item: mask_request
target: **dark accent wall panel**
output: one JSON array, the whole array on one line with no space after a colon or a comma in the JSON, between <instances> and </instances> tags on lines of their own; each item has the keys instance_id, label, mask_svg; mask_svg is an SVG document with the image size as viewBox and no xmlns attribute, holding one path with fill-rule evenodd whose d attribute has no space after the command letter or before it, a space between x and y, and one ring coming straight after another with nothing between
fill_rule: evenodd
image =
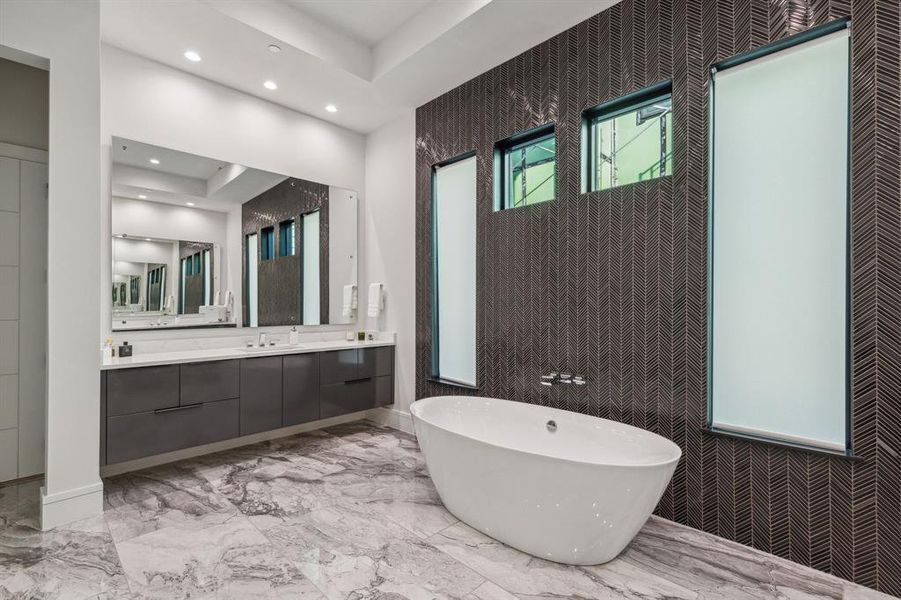
<instances>
[{"instance_id":1,"label":"dark accent wall panel","mask_svg":"<svg viewBox=\"0 0 901 600\"><path fill-rule=\"evenodd\" d=\"M258 279L259 296L258 300L259 326L268 326L298 324L302 322L301 272L302 230L301 216L318 209L320 213L320 324L327 324L329 317L329 185L293 178L288 178L242 205L242 280L246 279L245 247L244 236L253 233L259 233L262 228L273 226L276 238L275 243L276 257L271 260L259 262ZM277 256L278 248L279 222L295 219L295 255L286 257ZM246 287L242 285L245 311L247 306Z\"/></svg>"},{"instance_id":2,"label":"dark accent wall panel","mask_svg":"<svg viewBox=\"0 0 901 600\"><path fill-rule=\"evenodd\" d=\"M894 594L901 594L901 199L901 101L901 12L897 0L625 0L417 109L417 192L417 397L469 392L430 381L431 165L469 151L477 151L478 242L477 393L588 413L649 429L677 442L685 454L656 512L660 515ZM703 434L706 421L707 257L707 83L710 64L834 19L852 17L853 440L858 462ZM669 177L601 192L580 195L579 116L584 109L666 79L673 79L675 172ZM557 125L558 193L554 202L498 213L492 213L492 148L495 141L551 121ZM554 367L585 373L592 381L583 388L539 386L538 377Z\"/></svg>"}]
</instances>

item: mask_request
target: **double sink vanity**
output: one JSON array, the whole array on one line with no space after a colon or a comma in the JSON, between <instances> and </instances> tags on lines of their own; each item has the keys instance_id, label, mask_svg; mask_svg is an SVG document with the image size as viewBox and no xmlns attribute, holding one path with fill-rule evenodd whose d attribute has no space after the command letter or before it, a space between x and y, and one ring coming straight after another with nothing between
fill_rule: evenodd
<instances>
[{"instance_id":1,"label":"double sink vanity","mask_svg":"<svg viewBox=\"0 0 901 600\"><path fill-rule=\"evenodd\" d=\"M335 340L299 344L248 348L221 348L140 354L132 357L105 359L101 372L101 465L109 465L363 411L392 404L394 400L394 341L347 342Z\"/></svg>"}]
</instances>

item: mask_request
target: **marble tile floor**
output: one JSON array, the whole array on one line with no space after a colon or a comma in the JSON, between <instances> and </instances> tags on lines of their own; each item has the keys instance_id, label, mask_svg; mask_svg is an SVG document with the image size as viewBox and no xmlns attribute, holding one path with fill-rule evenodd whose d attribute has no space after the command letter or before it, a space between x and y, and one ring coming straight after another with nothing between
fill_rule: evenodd
<instances>
[{"instance_id":1,"label":"marble tile floor","mask_svg":"<svg viewBox=\"0 0 901 600\"><path fill-rule=\"evenodd\" d=\"M602 599L706 599L867 600L888 597L749 548L653 517L622 555L606 565L584 568L562 566L525 555L487 537L460 522L442 508L413 436L366 422L357 422L106 479L104 515L44 533L35 530L39 481L0 488L0 598L130 599L175 598L408 599L455 598L467 600Z\"/></svg>"}]
</instances>

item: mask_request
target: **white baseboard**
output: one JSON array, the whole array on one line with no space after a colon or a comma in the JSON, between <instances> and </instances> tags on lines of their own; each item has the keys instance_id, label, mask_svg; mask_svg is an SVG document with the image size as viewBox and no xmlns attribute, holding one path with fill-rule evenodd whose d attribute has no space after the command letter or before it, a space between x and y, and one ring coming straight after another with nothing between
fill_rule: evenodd
<instances>
[{"instance_id":1,"label":"white baseboard","mask_svg":"<svg viewBox=\"0 0 901 600\"><path fill-rule=\"evenodd\" d=\"M390 408L379 408L370 411L369 419L379 424L406 432L410 434L414 434L412 419L410 413Z\"/></svg>"},{"instance_id":2,"label":"white baseboard","mask_svg":"<svg viewBox=\"0 0 901 600\"><path fill-rule=\"evenodd\" d=\"M95 483L81 487L52 494L48 494L45 487L40 487L41 497L41 512L40 517L41 529L45 531L73 522L103 514L103 485L100 480Z\"/></svg>"}]
</instances>

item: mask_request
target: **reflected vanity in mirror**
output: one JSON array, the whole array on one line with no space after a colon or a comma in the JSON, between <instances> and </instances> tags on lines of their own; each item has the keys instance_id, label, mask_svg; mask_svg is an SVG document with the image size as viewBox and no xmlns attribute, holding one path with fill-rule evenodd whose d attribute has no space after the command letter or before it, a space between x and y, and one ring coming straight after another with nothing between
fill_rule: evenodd
<instances>
[{"instance_id":1,"label":"reflected vanity in mirror","mask_svg":"<svg viewBox=\"0 0 901 600\"><path fill-rule=\"evenodd\" d=\"M112 157L112 331L166 328L349 324L357 321L357 192L121 138L113 138Z\"/></svg>"}]
</instances>

